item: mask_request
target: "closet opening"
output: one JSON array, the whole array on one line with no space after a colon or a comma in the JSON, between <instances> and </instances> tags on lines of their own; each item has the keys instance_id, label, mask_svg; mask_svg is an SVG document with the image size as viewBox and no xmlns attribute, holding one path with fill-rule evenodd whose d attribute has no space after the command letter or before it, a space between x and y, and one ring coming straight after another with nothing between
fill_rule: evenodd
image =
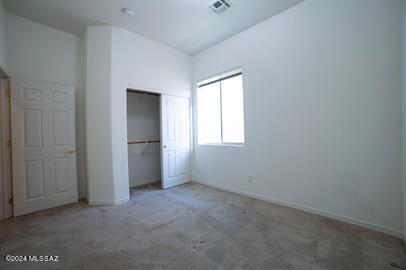
<instances>
[{"instance_id":1,"label":"closet opening","mask_svg":"<svg viewBox=\"0 0 406 270\"><path fill-rule=\"evenodd\" d=\"M128 150L129 188L144 187L159 189L161 188L161 150L160 99L160 94L156 93L133 89L127 89L127 128Z\"/></svg>"}]
</instances>

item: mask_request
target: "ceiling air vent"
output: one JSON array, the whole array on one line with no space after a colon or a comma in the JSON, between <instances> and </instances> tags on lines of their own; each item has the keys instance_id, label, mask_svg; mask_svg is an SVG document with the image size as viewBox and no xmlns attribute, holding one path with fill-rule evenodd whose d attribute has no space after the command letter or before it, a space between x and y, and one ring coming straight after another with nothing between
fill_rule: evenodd
<instances>
[{"instance_id":1,"label":"ceiling air vent","mask_svg":"<svg viewBox=\"0 0 406 270\"><path fill-rule=\"evenodd\" d=\"M214 0L210 6L210 9L214 12L219 15L223 14L223 13L232 7L230 0Z\"/></svg>"}]
</instances>

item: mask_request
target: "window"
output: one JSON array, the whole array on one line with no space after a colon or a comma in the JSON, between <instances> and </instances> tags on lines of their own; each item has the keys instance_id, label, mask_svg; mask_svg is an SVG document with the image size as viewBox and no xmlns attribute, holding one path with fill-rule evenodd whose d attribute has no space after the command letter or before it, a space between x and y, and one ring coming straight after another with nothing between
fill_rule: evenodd
<instances>
[{"instance_id":1,"label":"window","mask_svg":"<svg viewBox=\"0 0 406 270\"><path fill-rule=\"evenodd\" d=\"M198 133L198 144L244 144L244 123L243 100L243 91L242 74L241 70L237 70L202 81L197 83Z\"/></svg>"}]
</instances>

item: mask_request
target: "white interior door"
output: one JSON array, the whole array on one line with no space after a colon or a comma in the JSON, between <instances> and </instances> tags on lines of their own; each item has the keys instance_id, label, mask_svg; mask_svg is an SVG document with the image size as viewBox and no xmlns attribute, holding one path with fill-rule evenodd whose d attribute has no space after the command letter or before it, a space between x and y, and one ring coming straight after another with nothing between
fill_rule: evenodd
<instances>
[{"instance_id":1,"label":"white interior door","mask_svg":"<svg viewBox=\"0 0 406 270\"><path fill-rule=\"evenodd\" d=\"M185 98L166 95L161 95L161 140L162 144L161 148L162 172L162 188L164 189L176 186L190 181L190 133L189 122L190 116L189 103L189 99Z\"/></svg>"},{"instance_id":2,"label":"white interior door","mask_svg":"<svg viewBox=\"0 0 406 270\"><path fill-rule=\"evenodd\" d=\"M78 201L77 187L75 141L74 88L52 84L27 81L11 80L11 87L12 151L14 217L28 213Z\"/></svg>"}]
</instances>

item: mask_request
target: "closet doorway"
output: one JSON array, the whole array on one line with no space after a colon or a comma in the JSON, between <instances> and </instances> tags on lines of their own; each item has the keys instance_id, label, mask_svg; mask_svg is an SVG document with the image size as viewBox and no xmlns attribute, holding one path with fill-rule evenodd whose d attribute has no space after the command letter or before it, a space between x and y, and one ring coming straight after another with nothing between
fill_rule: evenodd
<instances>
[{"instance_id":1,"label":"closet doorway","mask_svg":"<svg viewBox=\"0 0 406 270\"><path fill-rule=\"evenodd\" d=\"M155 93L145 92L127 89L127 128L128 150L129 185L132 188L148 184L157 183L161 183L161 148L160 133L160 95Z\"/></svg>"},{"instance_id":2,"label":"closet doorway","mask_svg":"<svg viewBox=\"0 0 406 270\"><path fill-rule=\"evenodd\" d=\"M190 170L191 151L190 120L190 103L188 98L156 93L133 89L127 89L127 123L129 186L134 187L160 182L162 189L170 188L191 181Z\"/></svg>"}]
</instances>

